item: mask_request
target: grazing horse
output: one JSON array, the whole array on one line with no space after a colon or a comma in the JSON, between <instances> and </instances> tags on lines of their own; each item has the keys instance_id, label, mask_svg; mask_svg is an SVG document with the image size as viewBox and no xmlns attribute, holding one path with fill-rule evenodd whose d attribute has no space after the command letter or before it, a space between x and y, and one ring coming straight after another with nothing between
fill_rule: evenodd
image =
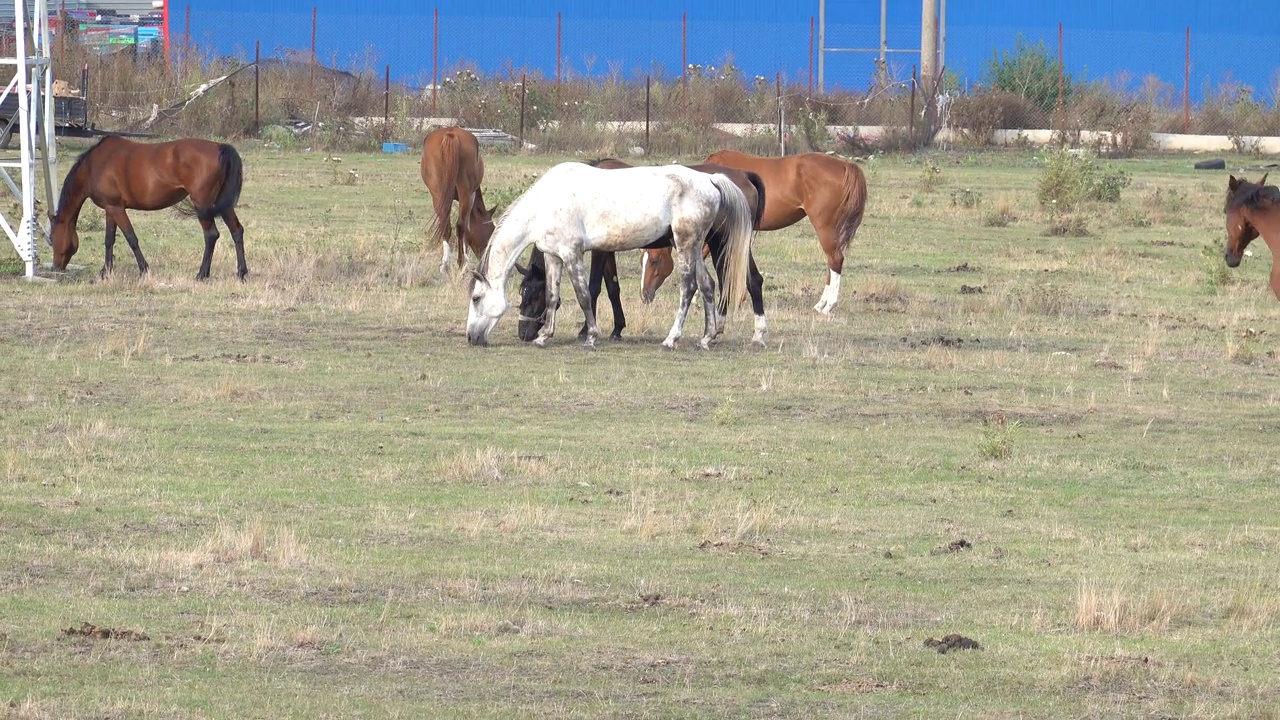
<instances>
[{"instance_id":1,"label":"grazing horse","mask_svg":"<svg viewBox=\"0 0 1280 720\"><path fill-rule=\"evenodd\" d=\"M517 270L522 274L519 337L526 341L532 340L540 328L545 310L545 274L540 253L535 249L528 270L517 265ZM619 340L626 323L621 303L615 256L613 252L597 251L592 253L592 263L589 287L594 312L602 282L608 291L612 306L615 324L612 339ZM732 180L745 195L754 225L759 222L764 204L764 186L757 174L716 165L702 164L688 167L706 173L720 173ZM763 345L767 331L762 292L763 279L756 265L753 255L749 255L747 288L756 318L756 327L753 342ZM642 255L642 274L650 275L649 262L665 263L663 280L675 270L671 252L671 236L669 232L645 248ZM726 237L722 224L716 223L704 246L703 257L711 254L718 274L723 284L723 253ZM606 169L619 169L633 167L617 158L592 161L589 165ZM655 295L642 288L642 302L650 303ZM719 311L725 313L726 298L722 295ZM579 337L585 337L588 328L584 324Z\"/></svg>"},{"instance_id":2,"label":"grazing horse","mask_svg":"<svg viewBox=\"0 0 1280 720\"><path fill-rule=\"evenodd\" d=\"M479 143L473 134L460 127L446 127L434 130L425 137L421 162L421 176L431 196L436 217L435 232L442 245L441 273L447 272L453 229L450 220L453 202L459 203L459 217L456 228L458 238L457 263L460 268L466 263L465 249L469 246L478 259L483 254L493 230L492 219L495 210L486 210L481 188L484 174L484 164L479 151Z\"/></svg>"},{"instance_id":3,"label":"grazing horse","mask_svg":"<svg viewBox=\"0 0 1280 720\"><path fill-rule=\"evenodd\" d=\"M113 251L117 228L123 231L142 275L148 268L126 209L152 211L170 207L190 196L205 239L205 249L197 280L208 278L212 254L219 234L213 220L220 216L231 233L237 256L239 278L243 281L248 272L243 249L243 228L234 210L241 192L243 172L241 157L232 145L191 138L153 144L136 142L117 136L107 136L80 155L72 166L63 183L57 210L52 222L53 268L63 270L78 249L79 241L76 226L83 205L87 199L104 209L106 218L104 277L113 270Z\"/></svg>"},{"instance_id":4,"label":"grazing horse","mask_svg":"<svg viewBox=\"0 0 1280 720\"><path fill-rule=\"evenodd\" d=\"M682 278L680 308L663 346L674 348L682 334L684 321L695 292L702 291L707 331L699 344L706 348L718 332L710 277L702 261L701 246L724 209L728 239L723 295L736 300L744 293L752 229L748 206L741 190L723 175L710 175L679 166L642 167L619 170L604 170L569 161L553 167L534 183L500 219L472 286L467 325L468 341L474 345L484 344L507 307L505 284L522 250L533 244L546 255L547 303L545 323L533 344L543 346L554 334L561 273L567 270L588 325L587 345L592 348L600 332L591 305L583 259L585 252L595 250L615 251L642 248L671 231Z\"/></svg>"},{"instance_id":5,"label":"grazing horse","mask_svg":"<svg viewBox=\"0 0 1280 720\"><path fill-rule=\"evenodd\" d=\"M821 153L813 153L777 158L766 158L724 149L709 156L707 162L758 173L768 191L762 221L755 229L765 231L785 228L808 216L828 261L829 273L826 287L814 309L829 315L837 304L844 258L848 245L862 221L867 197L866 181L858 165Z\"/></svg>"},{"instance_id":6,"label":"grazing horse","mask_svg":"<svg viewBox=\"0 0 1280 720\"><path fill-rule=\"evenodd\" d=\"M1270 278L1270 286L1276 298L1280 300L1280 226L1280 187L1266 185L1267 176L1265 173L1257 184L1230 176L1224 210L1226 223L1227 240L1224 252L1224 260L1229 267L1234 268L1241 263L1244 251L1251 241L1261 235L1271 251L1273 262Z\"/></svg>"}]
</instances>

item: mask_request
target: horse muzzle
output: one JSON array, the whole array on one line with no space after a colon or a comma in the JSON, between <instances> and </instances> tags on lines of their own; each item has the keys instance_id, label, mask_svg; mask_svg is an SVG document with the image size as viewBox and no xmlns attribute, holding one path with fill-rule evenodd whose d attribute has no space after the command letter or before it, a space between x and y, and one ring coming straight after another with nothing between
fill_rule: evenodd
<instances>
[{"instance_id":1,"label":"horse muzzle","mask_svg":"<svg viewBox=\"0 0 1280 720\"><path fill-rule=\"evenodd\" d=\"M1242 254L1233 254L1229 252L1224 252L1224 261L1229 268L1235 268L1240 265L1242 258Z\"/></svg>"}]
</instances>

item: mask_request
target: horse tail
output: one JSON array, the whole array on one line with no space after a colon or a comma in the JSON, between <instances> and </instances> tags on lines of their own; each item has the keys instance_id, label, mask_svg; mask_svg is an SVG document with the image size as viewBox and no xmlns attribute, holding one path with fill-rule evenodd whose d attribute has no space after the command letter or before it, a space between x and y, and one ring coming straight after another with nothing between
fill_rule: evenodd
<instances>
[{"instance_id":1,"label":"horse tail","mask_svg":"<svg viewBox=\"0 0 1280 720\"><path fill-rule=\"evenodd\" d=\"M755 187L757 195L757 203L755 209L754 217L752 218L753 228L758 229L762 222L766 201L766 193L764 184L762 179L757 173L750 171L745 171L748 181Z\"/></svg>"},{"instance_id":2,"label":"horse tail","mask_svg":"<svg viewBox=\"0 0 1280 720\"><path fill-rule=\"evenodd\" d=\"M856 164L846 163L842 193L840 221L837 226L837 245L842 255L846 252L848 245L862 222L867 198L867 189L864 174Z\"/></svg>"},{"instance_id":3,"label":"horse tail","mask_svg":"<svg viewBox=\"0 0 1280 720\"><path fill-rule=\"evenodd\" d=\"M437 217L437 231L443 233L442 238L444 242L452 241L452 229L451 218L452 204L457 191L457 182L459 171L459 145L457 139L452 132L446 132L441 143L441 155L443 170L441 181L441 192L439 198L433 198ZM465 247L462 238L458 238L457 249L459 267L465 262Z\"/></svg>"},{"instance_id":4,"label":"horse tail","mask_svg":"<svg viewBox=\"0 0 1280 720\"><path fill-rule=\"evenodd\" d=\"M237 205L243 184L243 166L241 157L236 149L230 144L220 144L218 161L221 183L212 206L206 212L207 217L211 219L232 209Z\"/></svg>"},{"instance_id":5,"label":"horse tail","mask_svg":"<svg viewBox=\"0 0 1280 720\"><path fill-rule=\"evenodd\" d=\"M753 226L750 210L745 197L736 184L723 174L716 173L709 176L722 197L721 210L722 223L720 227L728 243L723 258L724 276L722 280L721 296L726 306L726 316L731 315L734 308L744 300L746 296Z\"/></svg>"}]
</instances>

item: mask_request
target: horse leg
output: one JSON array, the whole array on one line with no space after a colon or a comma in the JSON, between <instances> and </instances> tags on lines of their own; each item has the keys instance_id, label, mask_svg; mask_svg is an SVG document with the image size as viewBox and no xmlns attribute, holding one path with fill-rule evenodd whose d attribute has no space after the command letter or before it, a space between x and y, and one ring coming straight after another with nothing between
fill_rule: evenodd
<instances>
[{"instance_id":1,"label":"horse leg","mask_svg":"<svg viewBox=\"0 0 1280 720\"><path fill-rule=\"evenodd\" d=\"M839 245L834 225L818 231L820 243L826 254L828 262L829 272L827 283L818 303L814 305L815 310L828 316L834 309L838 300L844 256L844 251Z\"/></svg>"},{"instance_id":2,"label":"horse leg","mask_svg":"<svg viewBox=\"0 0 1280 720\"><path fill-rule=\"evenodd\" d=\"M621 301L621 291L616 262L616 254L610 253L606 260L604 269L603 278L611 305L614 318L614 327L609 339L617 341L621 339L622 330L626 327L626 323Z\"/></svg>"},{"instance_id":3,"label":"horse leg","mask_svg":"<svg viewBox=\"0 0 1280 720\"><path fill-rule=\"evenodd\" d=\"M550 253L544 253L546 280L546 291L547 303L544 315L544 324L532 343L539 347L545 347L548 340L554 335L556 315L560 304L560 281L564 263L557 255Z\"/></svg>"},{"instance_id":4,"label":"horse leg","mask_svg":"<svg viewBox=\"0 0 1280 720\"><path fill-rule=\"evenodd\" d=\"M592 312L595 313L605 271L605 251L592 251L588 287ZM584 322L578 334L579 339L587 339L589 327L584 317Z\"/></svg>"},{"instance_id":5,"label":"horse leg","mask_svg":"<svg viewBox=\"0 0 1280 720\"><path fill-rule=\"evenodd\" d=\"M595 317L594 299L591 294L588 281L581 254L580 253L564 263L566 269L574 288L577 298L586 318L587 332L585 346L594 349L599 335L599 328Z\"/></svg>"},{"instance_id":6,"label":"horse leg","mask_svg":"<svg viewBox=\"0 0 1280 720\"><path fill-rule=\"evenodd\" d=\"M695 257L701 248L689 247L697 241L683 242L677 237L674 243L675 249L679 251L676 268L680 275L680 301L675 320L667 338L662 343L664 347L674 350L678 341L682 336L683 325L694 295L698 287L697 271L695 264Z\"/></svg>"},{"instance_id":7,"label":"horse leg","mask_svg":"<svg viewBox=\"0 0 1280 720\"><path fill-rule=\"evenodd\" d=\"M248 272L244 251L243 238L243 227L233 209L229 209L221 216L228 229L231 233L237 257L237 267L238 278L243 282Z\"/></svg>"},{"instance_id":8,"label":"horse leg","mask_svg":"<svg viewBox=\"0 0 1280 720\"><path fill-rule=\"evenodd\" d=\"M723 257L724 250L721 236L714 230L709 236L706 244L710 251L717 278L722 289L722 296L720 301L716 306L716 336L724 332L727 312L727 299L723 297L724 276Z\"/></svg>"},{"instance_id":9,"label":"horse leg","mask_svg":"<svg viewBox=\"0 0 1280 720\"><path fill-rule=\"evenodd\" d=\"M695 278L703 299L704 313L704 335L699 344L700 349L709 349L711 343L723 330L724 322L717 309L715 301L715 289L710 273L699 254L694 261Z\"/></svg>"},{"instance_id":10,"label":"horse leg","mask_svg":"<svg viewBox=\"0 0 1280 720\"><path fill-rule=\"evenodd\" d=\"M105 254L104 265L99 275L104 279L113 272L114 260L114 246L116 238L117 226L108 213L105 223L106 225L104 244Z\"/></svg>"},{"instance_id":11,"label":"horse leg","mask_svg":"<svg viewBox=\"0 0 1280 720\"><path fill-rule=\"evenodd\" d=\"M751 298L753 311L755 318L755 327L752 342L761 346L766 345L767 327L762 290L763 279L752 254L749 258L749 271L747 288Z\"/></svg>"},{"instance_id":12,"label":"horse leg","mask_svg":"<svg viewBox=\"0 0 1280 720\"><path fill-rule=\"evenodd\" d=\"M1270 277L1270 286L1277 299L1280 300L1280 261L1273 261L1273 265Z\"/></svg>"},{"instance_id":13,"label":"horse leg","mask_svg":"<svg viewBox=\"0 0 1280 720\"><path fill-rule=\"evenodd\" d=\"M137 236L127 215L124 208L113 208L106 211L108 222L114 222L124 234L138 264L140 275L147 274L149 266L141 252Z\"/></svg>"},{"instance_id":14,"label":"horse leg","mask_svg":"<svg viewBox=\"0 0 1280 720\"><path fill-rule=\"evenodd\" d=\"M200 217L199 222L202 229L205 245L202 261L196 277L198 281L207 279L210 273L212 256L217 240L220 235L213 218Z\"/></svg>"}]
</instances>

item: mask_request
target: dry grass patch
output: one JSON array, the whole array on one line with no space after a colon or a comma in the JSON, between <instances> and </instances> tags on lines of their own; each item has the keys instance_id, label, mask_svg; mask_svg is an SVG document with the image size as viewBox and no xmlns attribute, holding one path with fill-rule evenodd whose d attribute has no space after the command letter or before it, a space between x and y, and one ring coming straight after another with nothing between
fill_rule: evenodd
<instances>
[{"instance_id":1,"label":"dry grass patch","mask_svg":"<svg viewBox=\"0 0 1280 720\"><path fill-rule=\"evenodd\" d=\"M448 483L473 484L477 483L530 484L547 480L559 471L545 456L502 451L492 445L473 450L463 451L451 456L441 458L435 474L442 481Z\"/></svg>"},{"instance_id":2,"label":"dry grass patch","mask_svg":"<svg viewBox=\"0 0 1280 720\"><path fill-rule=\"evenodd\" d=\"M306 548L292 528L285 526L270 527L258 518L239 528L226 521L220 521L214 534L192 550L162 551L152 554L148 559L148 569L159 574L182 577L219 567L235 566L260 562L278 568L299 568L309 563Z\"/></svg>"},{"instance_id":3,"label":"dry grass patch","mask_svg":"<svg viewBox=\"0 0 1280 720\"><path fill-rule=\"evenodd\" d=\"M1229 590L1225 611L1226 617L1230 623L1242 631L1250 633L1270 633L1275 631L1280 617L1280 592L1273 583L1268 583L1261 580L1253 580L1239 584Z\"/></svg>"},{"instance_id":4,"label":"dry grass patch","mask_svg":"<svg viewBox=\"0 0 1280 720\"><path fill-rule=\"evenodd\" d=\"M1076 610L1073 623L1076 630L1082 632L1098 631L1119 634L1135 632L1148 633L1162 633L1190 624L1198 617L1200 610L1192 594L1185 589L1169 588L1133 595L1120 586L1100 587L1092 581L1085 580L1080 583L1077 590Z\"/></svg>"}]
</instances>

